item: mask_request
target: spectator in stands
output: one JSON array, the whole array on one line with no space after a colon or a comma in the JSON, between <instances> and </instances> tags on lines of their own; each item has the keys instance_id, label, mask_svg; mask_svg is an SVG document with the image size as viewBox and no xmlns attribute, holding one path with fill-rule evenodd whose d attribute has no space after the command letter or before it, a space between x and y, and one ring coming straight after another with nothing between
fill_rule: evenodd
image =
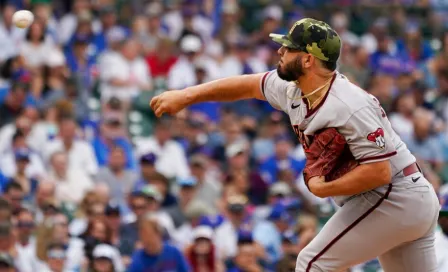
<instances>
[{"instance_id":1,"label":"spectator in stands","mask_svg":"<svg viewBox=\"0 0 448 272\"><path fill-rule=\"evenodd\" d=\"M194 241L192 245L191 245L185 249L184 253L189 263L192 272L209 271L223 272L224 268L223 263L220 262L215 251L215 247L213 241L213 229L208 226L197 226L193 231L193 237Z\"/></svg>"},{"instance_id":2,"label":"spectator in stands","mask_svg":"<svg viewBox=\"0 0 448 272\"><path fill-rule=\"evenodd\" d=\"M78 204L83 198L86 192L93 188L93 182L89 176L85 172L77 170L78 169L69 168L68 158L67 154L61 151L57 151L52 154L50 160L51 166L51 170L49 176L50 179L55 181L56 185L56 198L61 201L67 203Z\"/></svg>"},{"instance_id":3,"label":"spectator in stands","mask_svg":"<svg viewBox=\"0 0 448 272\"><path fill-rule=\"evenodd\" d=\"M61 243L53 243L48 245L46 254L47 256L46 261L39 269L39 271L48 272L62 272L67 270L67 265L69 256L65 244ZM80 270L81 266L80 265L70 269Z\"/></svg>"},{"instance_id":4,"label":"spectator in stands","mask_svg":"<svg viewBox=\"0 0 448 272\"><path fill-rule=\"evenodd\" d=\"M409 21L405 28L404 38L397 41L397 50L403 54L411 60L417 63L420 63L425 61L432 57L433 51L428 41L424 40L422 36L421 30L421 26L416 22Z\"/></svg>"},{"instance_id":5,"label":"spectator in stands","mask_svg":"<svg viewBox=\"0 0 448 272\"><path fill-rule=\"evenodd\" d=\"M208 146L208 137L206 136L207 126L207 117L201 117L208 113L202 112L203 110L207 111L208 109L205 107L189 107L192 113L187 120L185 129L183 132L183 138L178 140L182 143L183 147L186 151L187 157L189 158L193 155L200 153L205 154L210 154L210 150ZM195 113L197 117L192 116Z\"/></svg>"},{"instance_id":6,"label":"spectator in stands","mask_svg":"<svg viewBox=\"0 0 448 272\"><path fill-rule=\"evenodd\" d=\"M356 84L362 88L366 88L370 74L369 65L369 54L366 49L358 44L349 49L352 51L348 53L353 53L353 59L347 64L341 64L340 72L347 76L352 82Z\"/></svg>"},{"instance_id":7,"label":"spectator in stands","mask_svg":"<svg viewBox=\"0 0 448 272\"><path fill-rule=\"evenodd\" d=\"M175 228L179 230L179 227L184 224L187 220L185 212L188 208L190 203L197 197L198 183L195 178L183 178L178 180L177 184L180 188L179 187L178 201L175 206L171 207L166 210L171 217L173 221ZM208 207L211 207L204 202L202 203ZM201 201L203 201L201 197Z\"/></svg>"},{"instance_id":8,"label":"spectator in stands","mask_svg":"<svg viewBox=\"0 0 448 272\"><path fill-rule=\"evenodd\" d=\"M112 245L112 230L105 219L101 218L95 218L89 222L86 231L80 236L84 242L84 249L85 255L88 259L90 263L93 259L93 251L97 245L101 244L105 244Z\"/></svg>"},{"instance_id":9,"label":"spectator in stands","mask_svg":"<svg viewBox=\"0 0 448 272\"><path fill-rule=\"evenodd\" d=\"M152 2L147 4L145 8L145 14L148 21L144 20L145 26L141 28L139 32L135 33L140 37L145 52L150 53L154 53L159 52L158 48L161 48L161 39L168 39L167 34L167 29L162 26L163 7L160 2ZM157 73L152 75L156 76L159 73L155 72ZM142 30L146 30L144 35ZM151 73L153 70L151 66Z\"/></svg>"},{"instance_id":10,"label":"spectator in stands","mask_svg":"<svg viewBox=\"0 0 448 272\"><path fill-rule=\"evenodd\" d=\"M11 257L15 266L20 265L19 260L18 252L16 250L15 243L14 230L12 225L11 222L7 221L4 221L0 222L0 253L7 254Z\"/></svg>"},{"instance_id":11,"label":"spectator in stands","mask_svg":"<svg viewBox=\"0 0 448 272\"><path fill-rule=\"evenodd\" d=\"M94 56L89 56L89 48L91 40L91 36L84 34L78 34L73 37L72 41L72 45L65 51L65 55L67 60L67 66L73 77L73 78L77 79L79 96L81 97L84 96L89 95L91 89L94 85L94 81L97 74L95 66L95 60ZM88 20L87 24L91 24Z\"/></svg>"},{"instance_id":12,"label":"spectator in stands","mask_svg":"<svg viewBox=\"0 0 448 272\"><path fill-rule=\"evenodd\" d=\"M83 12L89 10L90 6L89 1L85 0L76 0L72 2L73 6L69 13L65 14L61 19L59 23L59 27L58 32L59 41L63 46L69 41L76 29L78 22L77 16Z\"/></svg>"},{"instance_id":13,"label":"spectator in stands","mask_svg":"<svg viewBox=\"0 0 448 272\"><path fill-rule=\"evenodd\" d=\"M133 171L125 169L126 161L125 152L123 148L119 146L116 146L111 148L108 161L108 166L100 169L98 174L96 177L97 182L101 183L105 183L110 189L110 195L111 199L119 202L120 203L125 203L126 196L131 192L134 185L137 179L137 175Z\"/></svg>"},{"instance_id":14,"label":"spectator in stands","mask_svg":"<svg viewBox=\"0 0 448 272\"><path fill-rule=\"evenodd\" d=\"M150 200L142 192L138 191L136 192L132 192L129 197L129 205L132 213L127 215L123 215L124 219L120 227L119 235L120 239L119 249L121 254L124 258L126 264L129 264L129 258L137 247L136 248L136 244L138 240L137 227L137 223L144 214L150 210L148 208Z\"/></svg>"},{"instance_id":15,"label":"spectator in stands","mask_svg":"<svg viewBox=\"0 0 448 272\"><path fill-rule=\"evenodd\" d=\"M167 85L169 89L182 89L197 84L197 80L194 63L200 63L204 66L207 77L205 82L215 79L218 77L219 70L215 62L210 58L200 55L203 48L203 42L199 36L190 34L183 37L180 41L180 49L182 52L177 61L173 66L168 74ZM177 76L181 73L182 77Z\"/></svg>"},{"instance_id":16,"label":"spectator in stands","mask_svg":"<svg viewBox=\"0 0 448 272\"><path fill-rule=\"evenodd\" d=\"M395 98L394 104L392 108L393 113L389 115L389 119L394 129L402 138L407 139L413 135L414 131L413 114L417 106L416 103L415 96L412 92L408 94L402 94Z\"/></svg>"},{"instance_id":17,"label":"spectator in stands","mask_svg":"<svg viewBox=\"0 0 448 272\"><path fill-rule=\"evenodd\" d=\"M16 56L18 52L17 48L17 44L24 39L26 34L26 30L18 28L14 26L12 18L14 13L17 9L12 2L8 2L3 6L2 13L2 19L0 25L0 36L2 40L2 49L0 55L0 61L3 62L9 58Z\"/></svg>"},{"instance_id":18,"label":"spectator in stands","mask_svg":"<svg viewBox=\"0 0 448 272\"><path fill-rule=\"evenodd\" d=\"M51 249L53 244L58 244L57 248L62 250L59 255L56 259L64 258L63 265L64 269L79 269L83 263L85 253L84 252L84 244L81 239L69 236L68 227L68 221L66 216L62 213L58 212L50 217L38 227L37 238L37 252L39 258L45 260L47 257L51 259L52 252ZM39 254L39 248L43 248L44 252L41 252L41 257Z\"/></svg>"},{"instance_id":19,"label":"spectator in stands","mask_svg":"<svg viewBox=\"0 0 448 272\"><path fill-rule=\"evenodd\" d=\"M300 250L299 250L297 245L298 241L297 237L294 233L290 232L292 233L286 233L282 235L282 249L283 255L282 257L276 265L275 267L275 271L282 272L287 272L295 269L297 257L299 253Z\"/></svg>"},{"instance_id":20,"label":"spectator in stands","mask_svg":"<svg viewBox=\"0 0 448 272\"><path fill-rule=\"evenodd\" d=\"M68 76L69 71L66 66L66 58L61 50L55 48L47 54L44 66L43 65L42 70L39 80L39 84L34 84L37 85L36 90L33 94L37 100L37 107L41 109L49 108L48 107L56 102L61 100L65 97L66 93L66 81Z\"/></svg>"},{"instance_id":21,"label":"spectator in stands","mask_svg":"<svg viewBox=\"0 0 448 272\"><path fill-rule=\"evenodd\" d=\"M139 237L142 242L143 248L135 251L133 255L131 263L128 270L130 272L142 271L146 269L157 271L161 269L168 270L172 270L180 272L185 272L189 271L189 268L185 258L179 250L163 241L163 227L158 223L158 219L148 212L141 219L138 225Z\"/></svg>"},{"instance_id":22,"label":"spectator in stands","mask_svg":"<svg viewBox=\"0 0 448 272\"><path fill-rule=\"evenodd\" d=\"M1 80L0 78L1 85L0 83L1 88L9 88L14 81L20 80L25 81L30 78L30 71L26 66L24 57L20 55L17 55L10 57L4 61L0 72ZM13 29L18 29L17 27Z\"/></svg>"},{"instance_id":23,"label":"spectator in stands","mask_svg":"<svg viewBox=\"0 0 448 272\"><path fill-rule=\"evenodd\" d=\"M120 49L119 54L112 55L108 60L108 64L107 69L99 71L101 79L101 100L106 101L112 97L116 97L128 104L132 98L136 97L141 91L148 91L152 90L152 78L146 62L139 56L140 50L140 45L138 41L134 39L129 39L124 42Z\"/></svg>"},{"instance_id":24,"label":"spectator in stands","mask_svg":"<svg viewBox=\"0 0 448 272\"><path fill-rule=\"evenodd\" d=\"M161 195L162 196L162 200L161 207L165 209L173 206L177 204L177 202L176 198L170 191L170 181L163 175L157 172L156 172L147 177L149 182L145 182L141 180L135 184L134 190L141 190L145 185L150 184L154 186Z\"/></svg>"},{"instance_id":25,"label":"spectator in stands","mask_svg":"<svg viewBox=\"0 0 448 272\"><path fill-rule=\"evenodd\" d=\"M90 10L85 10L80 12L77 16L77 22L76 27L74 32L68 41L64 46L66 52L70 51L73 44L78 37L83 37L83 38L90 50L86 52L85 59L91 59L89 58L95 59L99 51L96 39L99 28L98 22Z\"/></svg>"},{"instance_id":26,"label":"spectator in stands","mask_svg":"<svg viewBox=\"0 0 448 272\"><path fill-rule=\"evenodd\" d=\"M87 231L88 226L92 222L96 220L101 220L105 219L105 211L106 207L104 203L94 201L92 205L87 207L85 217L83 217L77 218L70 223L70 234L74 236L80 236Z\"/></svg>"},{"instance_id":27,"label":"spectator in stands","mask_svg":"<svg viewBox=\"0 0 448 272\"><path fill-rule=\"evenodd\" d=\"M106 36L104 38L108 45L108 46L98 57L98 65L100 70L107 69L105 68L100 68L103 67L107 67L108 63L108 59L111 55L113 60L113 54L118 54L118 52L121 46L122 42L124 42L128 36L128 34L126 30L122 27L118 26L115 26L111 28L104 34L102 35Z\"/></svg>"},{"instance_id":28,"label":"spectator in stands","mask_svg":"<svg viewBox=\"0 0 448 272\"><path fill-rule=\"evenodd\" d=\"M123 27L117 25L117 12L114 5L109 5L105 5L100 7L99 12L100 26L98 32L99 32L96 38L96 43L98 54L102 52L107 48L108 44L106 38L108 32L112 29L116 28L120 28L126 31Z\"/></svg>"},{"instance_id":29,"label":"spectator in stands","mask_svg":"<svg viewBox=\"0 0 448 272\"><path fill-rule=\"evenodd\" d=\"M436 94L436 98L434 102L434 107L437 114L446 122L448 121L448 109L447 111L448 105L448 67L439 68L439 71L436 73L439 91ZM445 65L446 65L446 61L444 60L443 60Z\"/></svg>"},{"instance_id":30,"label":"spectator in stands","mask_svg":"<svg viewBox=\"0 0 448 272\"><path fill-rule=\"evenodd\" d=\"M139 191L143 193L146 196L144 197L149 198L148 212L153 212L158 219L159 219L159 223L165 230L167 237L169 237L173 235L175 231L173 222L171 218L168 213L164 210L162 208L163 195L159 191L156 186L151 184L152 185L146 185L142 187Z\"/></svg>"},{"instance_id":31,"label":"spectator in stands","mask_svg":"<svg viewBox=\"0 0 448 272\"><path fill-rule=\"evenodd\" d=\"M44 218L46 213L51 210L49 204L52 203L55 198L55 185L54 183L47 180L43 180L39 182L35 195L35 201L33 206L36 220L37 225L38 224L42 222Z\"/></svg>"},{"instance_id":32,"label":"spectator in stands","mask_svg":"<svg viewBox=\"0 0 448 272\"><path fill-rule=\"evenodd\" d=\"M230 44L230 51L223 61L222 66L222 72L224 77L246 74L260 73L268 70L266 64L259 59L250 52L253 48L250 43L247 39L241 38L240 39Z\"/></svg>"},{"instance_id":33,"label":"spectator in stands","mask_svg":"<svg viewBox=\"0 0 448 272\"><path fill-rule=\"evenodd\" d=\"M20 114L24 108L27 103L27 96L29 89L29 85L26 83L17 81L12 84L11 88L0 101L0 114L3 118L0 118L0 127L13 122Z\"/></svg>"},{"instance_id":34,"label":"spectator in stands","mask_svg":"<svg viewBox=\"0 0 448 272\"><path fill-rule=\"evenodd\" d=\"M220 255L225 259L234 257L237 253L238 232L243 226L247 219L247 207L248 201L246 196L242 195L234 195L228 197L226 205L226 209L225 213L226 221L216 228L215 232L216 236L215 242Z\"/></svg>"},{"instance_id":35,"label":"spectator in stands","mask_svg":"<svg viewBox=\"0 0 448 272\"><path fill-rule=\"evenodd\" d=\"M120 147L125 154L125 165L126 169L131 170L135 170L137 167L133 152L132 145L130 141L127 138L123 122L120 120L119 116L115 116L111 114L110 116L105 115L104 119L100 127L100 133L93 139L92 143L99 166L106 166L112 149L117 146Z\"/></svg>"},{"instance_id":36,"label":"spectator in stands","mask_svg":"<svg viewBox=\"0 0 448 272\"><path fill-rule=\"evenodd\" d=\"M251 37L251 44L262 45L270 43L269 33L285 33L285 29L282 29L281 24L282 19L283 21L283 10L281 6L274 4L266 6L262 12L263 19L260 26L259 30L255 31L254 32Z\"/></svg>"},{"instance_id":37,"label":"spectator in stands","mask_svg":"<svg viewBox=\"0 0 448 272\"><path fill-rule=\"evenodd\" d=\"M221 196L222 192L222 185L216 176L208 169L211 165L208 160L206 156L198 154L191 157L189 162L192 175L196 178L197 182L197 187L196 198L201 199L206 205L215 210L217 209L217 199Z\"/></svg>"},{"instance_id":38,"label":"spectator in stands","mask_svg":"<svg viewBox=\"0 0 448 272\"><path fill-rule=\"evenodd\" d=\"M0 142L1 140L0 149L0 153L9 152L13 147L13 138L15 134L21 133L26 138L25 142L21 141L22 147L28 146L32 148L36 147L32 143L32 139L38 142L37 135L39 133L35 133L33 119L31 118L36 110L30 107L26 107L17 118L14 123L7 124L1 128L0 133Z\"/></svg>"},{"instance_id":39,"label":"spectator in stands","mask_svg":"<svg viewBox=\"0 0 448 272\"><path fill-rule=\"evenodd\" d=\"M111 232L111 245L115 246L116 248L120 243L120 229L121 217L120 206L116 203L112 201L111 200L106 207L105 212L105 219L107 224L110 228Z\"/></svg>"},{"instance_id":40,"label":"spectator in stands","mask_svg":"<svg viewBox=\"0 0 448 272\"><path fill-rule=\"evenodd\" d=\"M174 224L171 218L167 212L160 209L162 198L162 196L153 185L145 185L139 190L132 192L130 198L130 206L132 211L133 212L124 217L124 223L120 229L120 235L121 239L120 250L123 255L130 256L132 252L137 244L138 238L136 235L137 225L140 219L145 213L150 212L159 220L159 224L163 227L165 236L170 237L174 235Z\"/></svg>"},{"instance_id":41,"label":"spectator in stands","mask_svg":"<svg viewBox=\"0 0 448 272\"><path fill-rule=\"evenodd\" d=\"M217 140L215 144L214 143L213 159L221 163L225 162L227 158L226 153L226 148L232 145L232 144L245 143L247 142L247 138L243 133L243 129L239 118L231 113L222 117L223 119L221 123L222 131L222 139Z\"/></svg>"},{"instance_id":42,"label":"spectator in stands","mask_svg":"<svg viewBox=\"0 0 448 272\"><path fill-rule=\"evenodd\" d=\"M193 235L193 231L198 225L202 224L207 225L212 225L207 222L202 222L208 218L213 215L213 210L207 206L200 200L194 199L186 206L184 210L185 220L182 225L178 227L173 238L172 239L179 249L184 249L194 241ZM220 223L221 223L225 220L223 218Z\"/></svg>"},{"instance_id":43,"label":"spectator in stands","mask_svg":"<svg viewBox=\"0 0 448 272\"><path fill-rule=\"evenodd\" d=\"M169 178L177 178L188 177L190 174L185 153L182 149L181 145L173 140L171 132L172 126L172 120L165 118L163 118L158 120L155 126L154 136L144 139L139 139L136 143L137 154L141 156L144 154L153 153L157 158L155 164L157 171Z\"/></svg>"},{"instance_id":44,"label":"spectator in stands","mask_svg":"<svg viewBox=\"0 0 448 272\"><path fill-rule=\"evenodd\" d=\"M6 221L10 221L12 216L12 213L11 206L7 200L6 200L3 195L1 198L0 196L0 222Z\"/></svg>"},{"instance_id":45,"label":"spectator in stands","mask_svg":"<svg viewBox=\"0 0 448 272\"><path fill-rule=\"evenodd\" d=\"M89 143L77 137L77 125L75 119L70 116L62 116L58 125L59 134L57 138L49 142L46 148L45 156L48 161L52 154L57 151L67 152L68 158L68 169L74 170L85 173L92 176L96 175L98 171L98 164L95 157L93 149Z\"/></svg>"},{"instance_id":46,"label":"spectator in stands","mask_svg":"<svg viewBox=\"0 0 448 272\"><path fill-rule=\"evenodd\" d=\"M14 156L15 156L16 170L16 174L9 179L12 181L19 183L23 189L25 194L24 200L28 202L32 202L37 188L38 180L34 178L26 176L26 170L30 162L30 155L27 149L22 150L18 149L20 150L16 150Z\"/></svg>"},{"instance_id":47,"label":"spectator in stands","mask_svg":"<svg viewBox=\"0 0 448 272\"><path fill-rule=\"evenodd\" d=\"M433 135L434 131L432 130L436 121L435 117L432 112L422 108L415 109L413 116L413 120L414 130L412 135L408 138L403 138L410 151L416 156L421 159L428 161L434 168L437 172L441 169L443 160L443 155L439 147L437 138Z\"/></svg>"},{"instance_id":48,"label":"spectator in stands","mask_svg":"<svg viewBox=\"0 0 448 272\"><path fill-rule=\"evenodd\" d=\"M166 78L173 66L176 62L178 58L174 55L173 42L166 38L157 38L153 36L150 36L146 42L146 49L151 52L146 56L146 61L151 72L151 74L154 78L161 77ZM151 31L151 22L155 18L149 17L150 23L149 31ZM160 4L156 2L152 4ZM157 14L153 16L158 16ZM154 43L154 45L151 44Z\"/></svg>"},{"instance_id":49,"label":"spectator in stands","mask_svg":"<svg viewBox=\"0 0 448 272\"><path fill-rule=\"evenodd\" d=\"M93 251L93 260L91 266L91 270L99 272L124 272L125 269L121 261L120 255L116 248L106 244L98 244Z\"/></svg>"},{"instance_id":50,"label":"spectator in stands","mask_svg":"<svg viewBox=\"0 0 448 272\"><path fill-rule=\"evenodd\" d=\"M254 241L240 241L238 244L237 251L234 257L228 267L227 271L232 272L248 271L259 272L264 271L263 266L259 264L259 261L257 257L256 247L253 242Z\"/></svg>"},{"instance_id":51,"label":"spectator in stands","mask_svg":"<svg viewBox=\"0 0 448 272\"><path fill-rule=\"evenodd\" d=\"M34 70L39 71L46 62L47 58L51 51L55 49L49 40L46 40L46 28L44 22L40 20L35 20L31 26L29 27L26 35L25 42L21 44L20 49L19 48L21 55L25 57L26 66Z\"/></svg>"},{"instance_id":52,"label":"spectator in stands","mask_svg":"<svg viewBox=\"0 0 448 272\"><path fill-rule=\"evenodd\" d=\"M269 187L268 197L266 205L261 205L257 206L255 210L253 215L254 217L254 221L263 220L267 218L271 214L273 206L278 202L284 200L291 197L293 192L290 186L286 182L278 181L274 183Z\"/></svg>"},{"instance_id":53,"label":"spectator in stands","mask_svg":"<svg viewBox=\"0 0 448 272\"><path fill-rule=\"evenodd\" d=\"M278 178L278 171L285 169L292 169L294 172L294 177L298 177L302 172L305 166L305 160L299 161L292 157L290 154L292 147L291 140L287 137L284 136L275 138L275 155L269 158L262 164L261 163L260 170L264 179L270 183L275 182Z\"/></svg>"},{"instance_id":54,"label":"spectator in stands","mask_svg":"<svg viewBox=\"0 0 448 272\"><path fill-rule=\"evenodd\" d=\"M249 163L249 151L245 143L236 143L229 145L226 149L226 155L228 162L228 178L227 182L235 187L239 192L248 196L251 203L254 204L260 204L265 202L268 186L266 182L257 171L251 170Z\"/></svg>"},{"instance_id":55,"label":"spectator in stands","mask_svg":"<svg viewBox=\"0 0 448 272\"><path fill-rule=\"evenodd\" d=\"M274 205L269 216L267 218L268 221L263 221L257 224L254 228L253 232L254 240L260 243L264 248L268 256L268 260L270 264L275 264L281 257L283 253L281 246L282 238L282 234L289 228L289 223L292 219L287 210L285 205L280 202L274 203Z\"/></svg>"},{"instance_id":56,"label":"spectator in stands","mask_svg":"<svg viewBox=\"0 0 448 272\"><path fill-rule=\"evenodd\" d=\"M24 198L24 192L22 186L18 183L13 181L6 185L3 194L4 194L4 198L9 202L11 206L12 214L15 215L19 212L22 207L22 202Z\"/></svg>"},{"instance_id":57,"label":"spectator in stands","mask_svg":"<svg viewBox=\"0 0 448 272\"><path fill-rule=\"evenodd\" d=\"M9 177L22 176L22 178L32 178L37 179L43 177L45 173L44 165L39 155L31 150L28 145L25 133L20 130L16 130L11 140L11 147L9 150L5 150L0 161L0 167L2 171L5 175Z\"/></svg>"},{"instance_id":58,"label":"spectator in stands","mask_svg":"<svg viewBox=\"0 0 448 272\"><path fill-rule=\"evenodd\" d=\"M15 225L17 232L17 239L15 243L15 247L17 252L18 260L18 264L20 264L20 271L28 272L34 271L38 271L39 265L39 261L36 255L35 249L36 245L36 240L33 234L36 226L33 213L29 210L25 209L21 209L17 215L17 221Z\"/></svg>"},{"instance_id":59,"label":"spectator in stands","mask_svg":"<svg viewBox=\"0 0 448 272\"><path fill-rule=\"evenodd\" d=\"M140 175L140 179L137 181L136 186L139 184L149 184L150 182L150 177L157 172L156 168L155 167L156 157L153 153L149 153L140 157L140 168L141 172Z\"/></svg>"}]
</instances>

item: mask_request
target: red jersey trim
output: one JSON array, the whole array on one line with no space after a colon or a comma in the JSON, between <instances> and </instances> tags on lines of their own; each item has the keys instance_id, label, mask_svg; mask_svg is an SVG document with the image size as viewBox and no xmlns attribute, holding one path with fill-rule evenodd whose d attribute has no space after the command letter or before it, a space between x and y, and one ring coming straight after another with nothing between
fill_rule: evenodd
<instances>
[{"instance_id":1,"label":"red jersey trim","mask_svg":"<svg viewBox=\"0 0 448 272\"><path fill-rule=\"evenodd\" d=\"M383 155L373 156L374 157L363 158L358 160L359 163L368 161L382 159L387 158L393 156L397 154L397 151L394 151Z\"/></svg>"}]
</instances>

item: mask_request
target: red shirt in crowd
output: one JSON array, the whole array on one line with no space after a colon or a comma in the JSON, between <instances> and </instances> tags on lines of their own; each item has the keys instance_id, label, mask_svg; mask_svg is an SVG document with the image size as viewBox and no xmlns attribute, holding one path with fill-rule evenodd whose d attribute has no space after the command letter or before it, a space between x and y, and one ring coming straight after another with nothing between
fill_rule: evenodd
<instances>
[{"instance_id":1,"label":"red shirt in crowd","mask_svg":"<svg viewBox=\"0 0 448 272\"><path fill-rule=\"evenodd\" d=\"M156 54L151 54L146 57L146 60L151 72L152 77L156 77L160 76L165 77L168 75L169 71L174 64L176 63L177 59L178 58L174 56L170 56L166 59L162 59Z\"/></svg>"}]
</instances>

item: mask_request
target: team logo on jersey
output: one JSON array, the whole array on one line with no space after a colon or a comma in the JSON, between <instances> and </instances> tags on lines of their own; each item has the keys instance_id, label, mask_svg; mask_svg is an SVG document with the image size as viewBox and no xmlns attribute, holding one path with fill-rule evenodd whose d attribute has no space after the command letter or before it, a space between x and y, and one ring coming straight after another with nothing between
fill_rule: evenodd
<instances>
[{"instance_id":1,"label":"team logo on jersey","mask_svg":"<svg viewBox=\"0 0 448 272\"><path fill-rule=\"evenodd\" d=\"M367 139L370 141L375 143L379 148L384 149L385 147L385 143L384 132L382 128L378 128L377 130L368 134Z\"/></svg>"}]
</instances>

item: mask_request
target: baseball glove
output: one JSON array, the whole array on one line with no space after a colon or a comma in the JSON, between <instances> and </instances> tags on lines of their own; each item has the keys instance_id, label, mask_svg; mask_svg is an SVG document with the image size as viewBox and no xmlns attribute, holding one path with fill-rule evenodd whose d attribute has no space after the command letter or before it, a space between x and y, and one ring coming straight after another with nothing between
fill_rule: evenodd
<instances>
[{"instance_id":1,"label":"baseball glove","mask_svg":"<svg viewBox=\"0 0 448 272\"><path fill-rule=\"evenodd\" d=\"M344 175L356 167L358 163L353 156L343 135L342 135L334 128L327 128L315 134L314 140L305 152L307 160L304 172L304 179L307 186L310 178L317 176L325 176L325 181L332 181Z\"/></svg>"}]
</instances>

